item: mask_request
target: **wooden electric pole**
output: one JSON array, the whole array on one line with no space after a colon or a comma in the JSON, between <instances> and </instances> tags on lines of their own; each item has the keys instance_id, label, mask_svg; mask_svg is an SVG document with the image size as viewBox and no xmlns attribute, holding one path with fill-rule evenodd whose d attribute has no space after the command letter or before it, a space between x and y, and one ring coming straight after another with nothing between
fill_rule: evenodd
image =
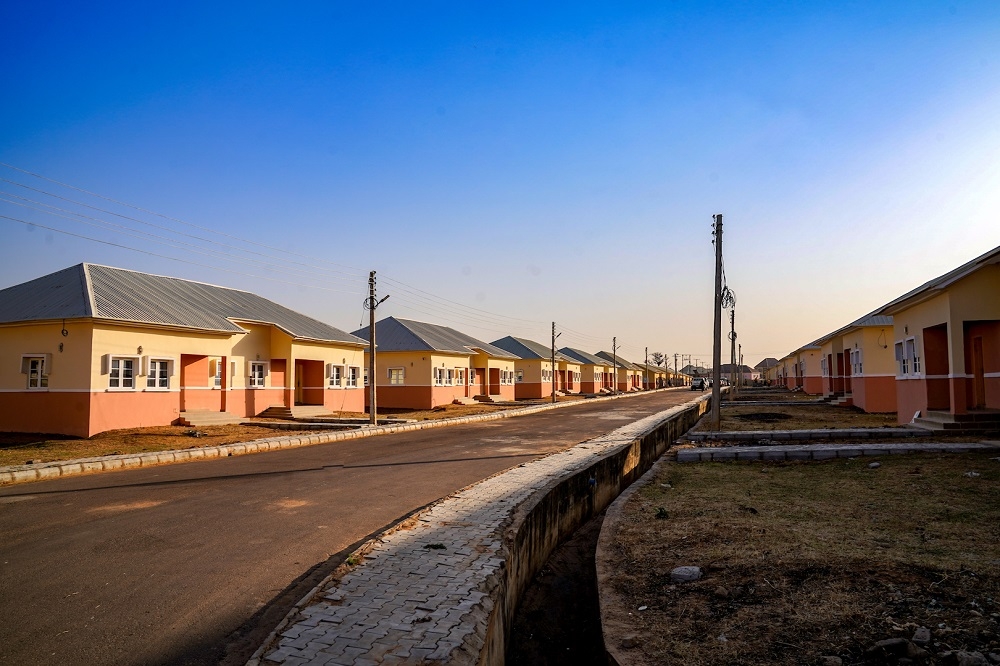
<instances>
[{"instance_id":1,"label":"wooden electric pole","mask_svg":"<svg viewBox=\"0 0 1000 666\"><path fill-rule=\"evenodd\" d=\"M617 350L616 337L613 337L613 343L612 347L613 355L613 390L616 395L618 391L617 384L617 359L616 352Z\"/></svg>"},{"instance_id":2,"label":"wooden electric pole","mask_svg":"<svg viewBox=\"0 0 1000 666\"><path fill-rule=\"evenodd\" d=\"M735 306L731 311L731 331L729 335L731 342L731 375L730 379L731 387L731 392L735 390L736 380L736 340L737 336L735 330Z\"/></svg>"},{"instance_id":3,"label":"wooden electric pole","mask_svg":"<svg viewBox=\"0 0 1000 666\"><path fill-rule=\"evenodd\" d=\"M551 362L552 398L553 403L557 402L556 389L556 360L555 356L556 344L556 339L562 333L556 334L556 326L555 322L552 322L551 353Z\"/></svg>"},{"instance_id":4,"label":"wooden electric pole","mask_svg":"<svg viewBox=\"0 0 1000 666\"><path fill-rule=\"evenodd\" d=\"M722 264L723 252L722 248L723 226L723 214L718 214L714 216L715 222L713 234L715 246L715 280L714 303L713 353L711 423L712 429L718 432L721 428L721 334L722 294Z\"/></svg>"},{"instance_id":5,"label":"wooden electric pole","mask_svg":"<svg viewBox=\"0 0 1000 666\"><path fill-rule=\"evenodd\" d=\"M369 346L370 353L369 362L369 379L370 425L377 426L377 393L376 389L377 379L376 370L377 366L376 355L376 334L375 330L376 308L390 296L387 295L379 301L376 296L376 272L371 270L369 278L369 296L363 305L370 311Z\"/></svg>"}]
</instances>

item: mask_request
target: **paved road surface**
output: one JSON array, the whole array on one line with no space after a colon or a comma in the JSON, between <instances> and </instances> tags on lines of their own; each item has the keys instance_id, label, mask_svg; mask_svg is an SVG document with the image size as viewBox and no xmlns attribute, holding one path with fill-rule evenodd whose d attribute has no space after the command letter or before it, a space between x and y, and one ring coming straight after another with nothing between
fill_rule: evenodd
<instances>
[{"instance_id":1,"label":"paved road surface","mask_svg":"<svg viewBox=\"0 0 1000 666\"><path fill-rule=\"evenodd\" d=\"M252 455L32 483L0 490L0 664L242 664L293 604L344 558L354 544L408 513L458 489L517 464L565 448L692 398L690 391L682 390L570 407L522 417Z\"/></svg>"}]
</instances>

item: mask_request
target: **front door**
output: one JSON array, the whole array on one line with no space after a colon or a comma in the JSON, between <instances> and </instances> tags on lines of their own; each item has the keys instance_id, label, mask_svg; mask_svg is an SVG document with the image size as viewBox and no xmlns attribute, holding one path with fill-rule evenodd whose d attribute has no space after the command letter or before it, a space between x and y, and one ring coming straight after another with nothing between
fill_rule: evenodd
<instances>
[{"instance_id":1,"label":"front door","mask_svg":"<svg viewBox=\"0 0 1000 666\"><path fill-rule=\"evenodd\" d=\"M985 408L986 404L985 387L984 357L983 354L983 337L974 337L972 350L974 395L975 408Z\"/></svg>"}]
</instances>

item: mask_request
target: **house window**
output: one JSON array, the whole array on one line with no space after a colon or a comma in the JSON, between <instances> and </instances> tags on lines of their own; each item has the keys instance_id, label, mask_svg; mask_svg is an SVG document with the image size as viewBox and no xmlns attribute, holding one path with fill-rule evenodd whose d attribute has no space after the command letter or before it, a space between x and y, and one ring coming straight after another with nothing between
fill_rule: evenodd
<instances>
[{"instance_id":1,"label":"house window","mask_svg":"<svg viewBox=\"0 0 1000 666\"><path fill-rule=\"evenodd\" d=\"M347 382L347 386L353 388L358 387L358 380L360 373L360 367L351 367L348 369Z\"/></svg>"},{"instance_id":2,"label":"house window","mask_svg":"<svg viewBox=\"0 0 1000 666\"><path fill-rule=\"evenodd\" d=\"M896 361L898 366L899 374L904 376L908 374L908 366L909 368L908 360L904 353L904 343L900 341L895 343L894 348Z\"/></svg>"},{"instance_id":3,"label":"house window","mask_svg":"<svg viewBox=\"0 0 1000 666\"><path fill-rule=\"evenodd\" d=\"M214 361L215 365L215 371L213 381L213 385L217 388L221 388L222 384L223 361L219 359Z\"/></svg>"},{"instance_id":4,"label":"house window","mask_svg":"<svg viewBox=\"0 0 1000 666\"><path fill-rule=\"evenodd\" d=\"M328 386L331 388L338 388L342 387L343 371L343 366L331 364L328 380Z\"/></svg>"},{"instance_id":5,"label":"house window","mask_svg":"<svg viewBox=\"0 0 1000 666\"><path fill-rule=\"evenodd\" d=\"M519 369L517 372L516 380L518 383L523 382L524 372L523 370Z\"/></svg>"},{"instance_id":6,"label":"house window","mask_svg":"<svg viewBox=\"0 0 1000 666\"><path fill-rule=\"evenodd\" d=\"M45 367L45 356L39 356L37 357L29 357L25 358L23 363L26 363L27 385L27 389L43 389L48 387L48 368Z\"/></svg>"},{"instance_id":7,"label":"house window","mask_svg":"<svg viewBox=\"0 0 1000 666\"><path fill-rule=\"evenodd\" d=\"M265 372L265 363L261 362L250 362L250 384L251 388L264 388L265 384L264 382Z\"/></svg>"},{"instance_id":8,"label":"house window","mask_svg":"<svg viewBox=\"0 0 1000 666\"><path fill-rule=\"evenodd\" d=\"M454 373L453 369L448 368L446 372L446 385L450 386L454 385Z\"/></svg>"},{"instance_id":9,"label":"house window","mask_svg":"<svg viewBox=\"0 0 1000 666\"><path fill-rule=\"evenodd\" d=\"M456 380L456 385L461 386L465 385L465 369L456 368L454 371Z\"/></svg>"},{"instance_id":10,"label":"house window","mask_svg":"<svg viewBox=\"0 0 1000 666\"><path fill-rule=\"evenodd\" d=\"M390 385L404 385L404 368L388 368L388 376Z\"/></svg>"},{"instance_id":11,"label":"house window","mask_svg":"<svg viewBox=\"0 0 1000 666\"><path fill-rule=\"evenodd\" d=\"M169 389L169 360L150 360L149 365L146 384L147 388L160 389Z\"/></svg>"},{"instance_id":12,"label":"house window","mask_svg":"<svg viewBox=\"0 0 1000 666\"><path fill-rule=\"evenodd\" d=\"M914 338L910 338L905 341L905 357L911 361L911 373L915 375L920 375L920 358L917 352L916 340Z\"/></svg>"},{"instance_id":13,"label":"house window","mask_svg":"<svg viewBox=\"0 0 1000 666\"><path fill-rule=\"evenodd\" d=\"M132 358L111 357L110 361L109 384L109 388L126 389L135 389L135 367L136 359Z\"/></svg>"},{"instance_id":14,"label":"house window","mask_svg":"<svg viewBox=\"0 0 1000 666\"><path fill-rule=\"evenodd\" d=\"M369 386L369 378L368 369L367 367L363 369L363 376L364 386L367 387Z\"/></svg>"},{"instance_id":15,"label":"house window","mask_svg":"<svg viewBox=\"0 0 1000 666\"><path fill-rule=\"evenodd\" d=\"M475 382L476 378L476 370L472 368L470 368L469 373L469 385L471 385Z\"/></svg>"},{"instance_id":16,"label":"house window","mask_svg":"<svg viewBox=\"0 0 1000 666\"><path fill-rule=\"evenodd\" d=\"M821 359L821 372L822 376L827 376L828 372L827 365L827 360L824 358L825 359Z\"/></svg>"}]
</instances>

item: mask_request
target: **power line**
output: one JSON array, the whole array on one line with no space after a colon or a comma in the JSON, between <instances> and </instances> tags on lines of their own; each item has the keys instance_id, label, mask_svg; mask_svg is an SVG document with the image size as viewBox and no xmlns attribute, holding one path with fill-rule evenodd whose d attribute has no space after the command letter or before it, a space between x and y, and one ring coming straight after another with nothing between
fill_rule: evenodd
<instances>
[{"instance_id":1,"label":"power line","mask_svg":"<svg viewBox=\"0 0 1000 666\"><path fill-rule=\"evenodd\" d=\"M136 248L118 243L91 237L5 215L0 215L0 219L5 219L24 224L30 227L35 227L77 238L128 250L147 255L196 266L203 267L252 278L266 280L294 286L314 288L333 292L360 295L361 293L328 288L317 285L299 283L222 268L218 266L191 261Z\"/></svg>"}]
</instances>

